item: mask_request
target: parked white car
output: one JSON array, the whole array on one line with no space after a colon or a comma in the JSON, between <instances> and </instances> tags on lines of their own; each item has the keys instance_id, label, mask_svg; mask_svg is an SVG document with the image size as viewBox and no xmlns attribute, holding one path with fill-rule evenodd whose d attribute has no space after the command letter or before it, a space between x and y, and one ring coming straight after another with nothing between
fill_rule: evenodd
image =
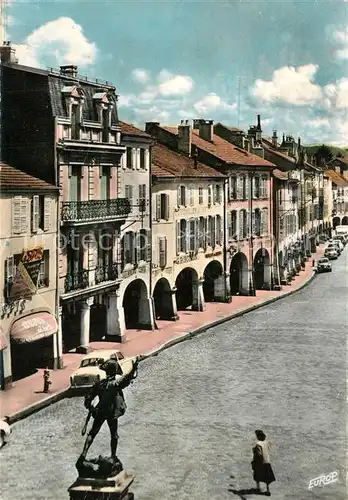
<instances>
[{"instance_id":1,"label":"parked white car","mask_svg":"<svg viewBox=\"0 0 348 500\"><path fill-rule=\"evenodd\" d=\"M9 440L11 432L11 428L8 422L8 417L4 417L4 418L0 420L0 448L2 448Z\"/></svg>"},{"instance_id":2,"label":"parked white car","mask_svg":"<svg viewBox=\"0 0 348 500\"><path fill-rule=\"evenodd\" d=\"M327 250L336 250L336 251L338 255L338 257L341 253L340 247L339 247L337 243L332 242L331 244L330 242L326 249Z\"/></svg>"},{"instance_id":3,"label":"parked white car","mask_svg":"<svg viewBox=\"0 0 348 500\"><path fill-rule=\"evenodd\" d=\"M116 359L121 363L125 359L123 355L120 351L110 350L99 350L97 351L93 351L85 356L81 361L78 369L70 376L70 384L71 388L91 388L95 382L103 379L106 377L106 373L98 367L108 359Z\"/></svg>"},{"instance_id":4,"label":"parked white car","mask_svg":"<svg viewBox=\"0 0 348 500\"><path fill-rule=\"evenodd\" d=\"M341 240L339 239L334 239L333 242L335 244L337 244L340 250L340 252L342 252L344 248L344 246Z\"/></svg>"},{"instance_id":5,"label":"parked white car","mask_svg":"<svg viewBox=\"0 0 348 500\"><path fill-rule=\"evenodd\" d=\"M338 258L338 253L336 248L327 248L324 253L324 257L326 257L330 260L334 260Z\"/></svg>"}]
</instances>

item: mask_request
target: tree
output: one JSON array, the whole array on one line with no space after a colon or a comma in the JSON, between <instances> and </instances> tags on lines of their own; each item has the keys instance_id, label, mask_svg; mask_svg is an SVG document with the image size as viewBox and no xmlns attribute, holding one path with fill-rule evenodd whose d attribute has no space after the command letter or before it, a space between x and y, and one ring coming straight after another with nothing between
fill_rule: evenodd
<instances>
[{"instance_id":1,"label":"tree","mask_svg":"<svg viewBox=\"0 0 348 500\"><path fill-rule=\"evenodd\" d=\"M315 154L317 164L319 165L324 163L325 164L329 162L329 161L333 159L333 155L332 151L330 147L324 144L322 144L318 149L316 153Z\"/></svg>"}]
</instances>

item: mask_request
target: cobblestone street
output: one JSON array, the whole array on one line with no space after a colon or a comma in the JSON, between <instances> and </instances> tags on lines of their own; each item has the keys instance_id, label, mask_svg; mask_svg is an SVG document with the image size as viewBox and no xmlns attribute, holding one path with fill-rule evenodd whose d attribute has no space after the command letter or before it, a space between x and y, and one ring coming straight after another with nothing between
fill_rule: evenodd
<instances>
[{"instance_id":1,"label":"cobblestone street","mask_svg":"<svg viewBox=\"0 0 348 500\"><path fill-rule=\"evenodd\" d=\"M277 481L271 485L272 498L279 500L303 500L308 499L343 500L347 497L344 484L345 445L347 298L347 249L337 261L333 262L333 273L319 275L304 290L269 306L214 328L196 338L178 345L141 364L138 380L126 392L128 411L121 421L119 455L127 469L135 471L136 477L133 489L137 500L171 499L192 500L254 498L258 496L236 492L254 486L250 464L253 433L256 428L262 428L273 444L272 463ZM61 500L68 498L67 489L76 477L74 464L83 446L81 431L86 415L81 397L64 400L14 425L11 442L1 452L1 475L7 479L2 481L0 495L5 500ZM309 479L338 470L340 482L308 491ZM109 452L108 430L105 426L91 449L91 456Z\"/></svg>"}]
</instances>

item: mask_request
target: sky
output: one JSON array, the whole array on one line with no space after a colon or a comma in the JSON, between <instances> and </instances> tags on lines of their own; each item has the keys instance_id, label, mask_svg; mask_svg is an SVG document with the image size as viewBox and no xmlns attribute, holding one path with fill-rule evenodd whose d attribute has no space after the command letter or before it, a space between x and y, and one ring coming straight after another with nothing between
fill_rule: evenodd
<instances>
[{"instance_id":1,"label":"sky","mask_svg":"<svg viewBox=\"0 0 348 500\"><path fill-rule=\"evenodd\" d=\"M246 129L255 122L259 113L264 134L270 136L276 129L280 138L283 133L300 137L303 144L323 143L348 147L348 0L108 0L4 0L6 39L14 43L19 63L33 66L58 68L63 64L77 64L80 74L111 81L119 93L119 118L143 128L146 121L158 121L162 124L176 125L183 119L205 118Z\"/></svg>"}]
</instances>

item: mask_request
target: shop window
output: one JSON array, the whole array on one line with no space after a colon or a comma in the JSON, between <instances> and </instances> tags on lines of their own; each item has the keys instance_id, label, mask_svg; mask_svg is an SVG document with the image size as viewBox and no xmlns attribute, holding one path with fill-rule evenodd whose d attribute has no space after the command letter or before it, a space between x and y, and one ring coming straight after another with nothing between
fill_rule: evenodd
<instances>
[{"instance_id":1,"label":"shop window","mask_svg":"<svg viewBox=\"0 0 348 500\"><path fill-rule=\"evenodd\" d=\"M49 250L44 250L43 253L42 261L41 261L39 274L38 281L38 288L44 288L49 286Z\"/></svg>"}]
</instances>

